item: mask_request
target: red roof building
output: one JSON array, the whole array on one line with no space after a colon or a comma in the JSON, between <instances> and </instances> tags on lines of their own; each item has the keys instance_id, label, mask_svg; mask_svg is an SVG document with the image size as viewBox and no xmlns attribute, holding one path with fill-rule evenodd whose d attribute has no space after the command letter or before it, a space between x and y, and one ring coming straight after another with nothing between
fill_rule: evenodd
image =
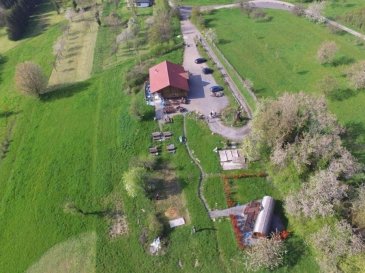
<instances>
[{"instance_id":1,"label":"red roof building","mask_svg":"<svg viewBox=\"0 0 365 273\"><path fill-rule=\"evenodd\" d=\"M179 65L166 61L161 63L154 66L149 69L150 90L151 94L158 93L164 98L173 98L186 97L189 90L189 86L188 82L189 74L184 70L183 66Z\"/></svg>"}]
</instances>

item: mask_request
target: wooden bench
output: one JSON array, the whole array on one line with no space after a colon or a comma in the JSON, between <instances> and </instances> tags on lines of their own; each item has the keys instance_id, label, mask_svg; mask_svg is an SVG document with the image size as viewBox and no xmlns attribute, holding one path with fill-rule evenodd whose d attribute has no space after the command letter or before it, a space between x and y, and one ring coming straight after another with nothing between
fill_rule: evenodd
<instances>
[{"instance_id":1,"label":"wooden bench","mask_svg":"<svg viewBox=\"0 0 365 273\"><path fill-rule=\"evenodd\" d=\"M163 132L163 137L167 139L170 139L173 135L171 132L167 131L168 132Z\"/></svg>"},{"instance_id":2,"label":"wooden bench","mask_svg":"<svg viewBox=\"0 0 365 273\"><path fill-rule=\"evenodd\" d=\"M170 153L175 153L176 152L176 148L174 144L169 144L167 147L167 151Z\"/></svg>"},{"instance_id":3,"label":"wooden bench","mask_svg":"<svg viewBox=\"0 0 365 273\"><path fill-rule=\"evenodd\" d=\"M160 132L156 132L152 133L152 139L156 141L161 140L163 136L164 135Z\"/></svg>"}]
</instances>

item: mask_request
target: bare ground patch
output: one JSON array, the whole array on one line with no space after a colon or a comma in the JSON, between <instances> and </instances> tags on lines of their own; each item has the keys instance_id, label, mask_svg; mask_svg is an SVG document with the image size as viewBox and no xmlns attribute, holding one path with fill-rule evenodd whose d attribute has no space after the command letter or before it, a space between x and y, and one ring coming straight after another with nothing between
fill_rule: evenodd
<instances>
[{"instance_id":1,"label":"bare ground patch","mask_svg":"<svg viewBox=\"0 0 365 273\"><path fill-rule=\"evenodd\" d=\"M169 220L175 219L181 217L183 217L188 224L190 219L189 214L186 207L186 200L180 184L175 174L174 170L167 168L157 171L156 177L154 178L152 183L154 184L155 189L153 193L154 194L156 211L164 216Z\"/></svg>"}]
</instances>

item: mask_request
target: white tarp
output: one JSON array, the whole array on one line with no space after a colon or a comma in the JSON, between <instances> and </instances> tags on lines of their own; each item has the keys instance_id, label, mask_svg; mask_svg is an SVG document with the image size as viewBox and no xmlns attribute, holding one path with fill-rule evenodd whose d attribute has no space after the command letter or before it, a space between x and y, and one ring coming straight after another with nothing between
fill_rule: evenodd
<instances>
[{"instance_id":1,"label":"white tarp","mask_svg":"<svg viewBox=\"0 0 365 273\"><path fill-rule=\"evenodd\" d=\"M170 220L169 223L171 228L177 227L185 224L185 222L184 218L180 217L182 218L173 219L175 220Z\"/></svg>"}]
</instances>

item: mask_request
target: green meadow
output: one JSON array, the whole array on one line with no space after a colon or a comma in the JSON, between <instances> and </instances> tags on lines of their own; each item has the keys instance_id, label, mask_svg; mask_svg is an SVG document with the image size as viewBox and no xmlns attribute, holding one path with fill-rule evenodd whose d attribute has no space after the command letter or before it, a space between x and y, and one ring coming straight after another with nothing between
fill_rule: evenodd
<instances>
[{"instance_id":1,"label":"green meadow","mask_svg":"<svg viewBox=\"0 0 365 273\"><path fill-rule=\"evenodd\" d=\"M365 100L365 94L362 90L358 91L352 90L345 76L346 71L353 63L365 59L365 49L363 43L358 43L354 37L346 34L340 35L332 34L325 26L312 23L304 18L297 17L285 11L266 10L267 14L273 18L267 22L256 22L243 14L237 9L232 10L221 10L212 12L205 16L208 27L216 29L220 42L217 46L242 77L250 79L254 84L255 93L261 98L278 96L285 92L295 92L304 91L319 95L323 92L318 87L320 81L327 76L335 77L339 85L339 90L329 95L328 100L330 108L336 115L340 122L352 133L352 141L347 141L351 149L360 159L364 161L364 149L358 147L363 147L364 139L365 117L362 110ZM335 41L339 49L333 65L320 65L316 58L318 48L324 41Z\"/></svg>"}]
</instances>

